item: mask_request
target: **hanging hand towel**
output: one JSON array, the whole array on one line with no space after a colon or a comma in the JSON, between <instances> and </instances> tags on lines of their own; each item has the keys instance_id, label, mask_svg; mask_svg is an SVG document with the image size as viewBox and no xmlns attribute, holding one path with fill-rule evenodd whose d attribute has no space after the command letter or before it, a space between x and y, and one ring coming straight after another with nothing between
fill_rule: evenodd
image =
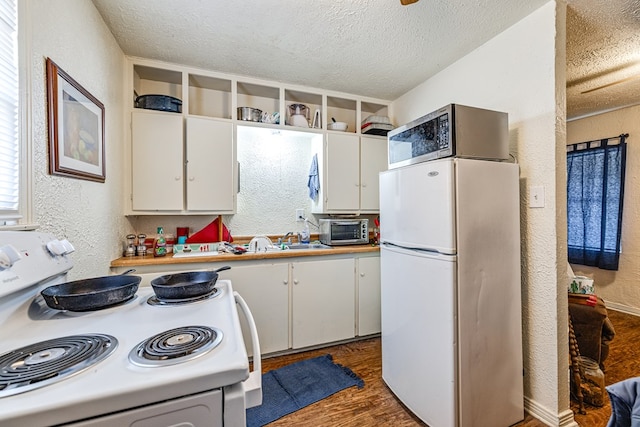
<instances>
[{"instance_id":1,"label":"hanging hand towel","mask_svg":"<svg viewBox=\"0 0 640 427\"><path fill-rule=\"evenodd\" d=\"M317 154L314 154L311 164L309 172L308 184L309 192L309 196L312 200L316 200L320 189L320 185L318 169L318 163Z\"/></svg>"}]
</instances>

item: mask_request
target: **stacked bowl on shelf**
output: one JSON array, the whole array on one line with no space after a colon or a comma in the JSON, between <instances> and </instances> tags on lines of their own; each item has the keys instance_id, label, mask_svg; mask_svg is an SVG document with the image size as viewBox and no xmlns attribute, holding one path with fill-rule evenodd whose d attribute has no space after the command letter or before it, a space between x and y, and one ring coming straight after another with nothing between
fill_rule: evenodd
<instances>
[{"instance_id":1,"label":"stacked bowl on shelf","mask_svg":"<svg viewBox=\"0 0 640 427\"><path fill-rule=\"evenodd\" d=\"M371 115L364 119L361 123L361 133L364 134L375 135L379 135L386 136L388 132L394 128L390 121L389 117L385 116Z\"/></svg>"}]
</instances>

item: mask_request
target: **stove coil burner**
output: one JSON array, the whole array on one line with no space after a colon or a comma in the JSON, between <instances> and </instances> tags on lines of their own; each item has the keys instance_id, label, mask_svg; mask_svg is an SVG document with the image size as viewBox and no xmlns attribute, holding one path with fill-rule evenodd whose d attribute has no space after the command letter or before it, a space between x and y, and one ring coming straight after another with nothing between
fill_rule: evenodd
<instances>
[{"instance_id":1,"label":"stove coil burner","mask_svg":"<svg viewBox=\"0 0 640 427\"><path fill-rule=\"evenodd\" d=\"M109 356L117 347L118 341L114 336L99 334L68 336L40 342L11 351L0 356L0 398L25 392L51 384L79 373L85 370Z\"/></svg>"},{"instance_id":2,"label":"stove coil burner","mask_svg":"<svg viewBox=\"0 0 640 427\"><path fill-rule=\"evenodd\" d=\"M133 364L144 367L168 366L192 360L209 352L219 345L223 337L223 333L219 329L202 326L185 326L160 333L138 344L129 354L129 359Z\"/></svg>"},{"instance_id":3,"label":"stove coil burner","mask_svg":"<svg viewBox=\"0 0 640 427\"><path fill-rule=\"evenodd\" d=\"M157 296L151 296L147 301L148 305L159 306L173 306L205 301L216 297L222 294L218 288L213 288L213 290L207 294L190 298L180 299L170 299L172 300L158 298Z\"/></svg>"}]
</instances>

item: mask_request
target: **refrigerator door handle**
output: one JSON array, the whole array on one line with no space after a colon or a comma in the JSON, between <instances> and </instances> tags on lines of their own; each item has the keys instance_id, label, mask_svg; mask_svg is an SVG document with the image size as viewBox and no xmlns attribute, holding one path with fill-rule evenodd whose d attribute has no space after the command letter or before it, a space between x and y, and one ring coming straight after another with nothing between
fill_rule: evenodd
<instances>
[{"instance_id":1,"label":"refrigerator door handle","mask_svg":"<svg viewBox=\"0 0 640 427\"><path fill-rule=\"evenodd\" d=\"M391 249L395 248L407 251L414 251L423 253L426 255L442 255L451 256L452 254L443 253L433 249L427 249L420 247L415 247L400 245L391 242L385 241L381 241L381 245Z\"/></svg>"}]
</instances>

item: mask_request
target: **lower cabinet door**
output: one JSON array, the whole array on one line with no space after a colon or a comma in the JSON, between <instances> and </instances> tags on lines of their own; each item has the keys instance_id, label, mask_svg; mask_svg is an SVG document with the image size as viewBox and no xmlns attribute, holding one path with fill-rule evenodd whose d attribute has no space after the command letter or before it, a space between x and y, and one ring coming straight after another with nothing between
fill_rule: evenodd
<instances>
[{"instance_id":1,"label":"lower cabinet door","mask_svg":"<svg viewBox=\"0 0 640 427\"><path fill-rule=\"evenodd\" d=\"M289 348L289 313L288 262L278 264L265 264L253 266L234 266L228 271L224 272L224 276L232 281L232 287L244 298L252 313L257 327L261 350L262 354L285 350ZM253 350L251 344L249 328L244 318L240 316L245 345L250 356Z\"/></svg>"},{"instance_id":2,"label":"lower cabinet door","mask_svg":"<svg viewBox=\"0 0 640 427\"><path fill-rule=\"evenodd\" d=\"M294 349L351 338L355 337L355 259L340 259L334 260L300 262L292 263L292 333Z\"/></svg>"},{"instance_id":3,"label":"lower cabinet door","mask_svg":"<svg viewBox=\"0 0 640 427\"><path fill-rule=\"evenodd\" d=\"M381 300L380 296L381 292L380 283L380 256L375 257L362 257L357 259L358 265L358 271L357 275L358 285L358 336L364 336L381 332Z\"/></svg>"}]
</instances>

